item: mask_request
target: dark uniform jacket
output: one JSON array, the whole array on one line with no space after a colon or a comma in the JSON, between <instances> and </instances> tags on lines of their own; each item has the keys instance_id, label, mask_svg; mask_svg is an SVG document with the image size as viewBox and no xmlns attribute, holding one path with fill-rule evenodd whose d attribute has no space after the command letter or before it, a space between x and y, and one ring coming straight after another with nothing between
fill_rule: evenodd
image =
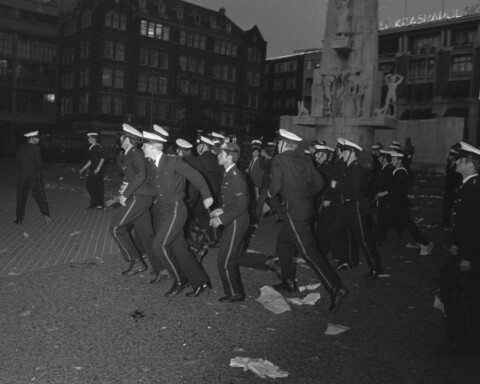
<instances>
[{"instance_id":1,"label":"dark uniform jacket","mask_svg":"<svg viewBox=\"0 0 480 384\"><path fill-rule=\"evenodd\" d=\"M261 187L264 173L264 157L259 155L253 163L253 157L250 163L249 167L247 171L252 182L255 187Z\"/></svg>"},{"instance_id":2,"label":"dark uniform jacket","mask_svg":"<svg viewBox=\"0 0 480 384\"><path fill-rule=\"evenodd\" d=\"M221 196L223 213L219 217L223 225L226 226L241 215L247 211L248 207L247 186L245 178L235 164L224 176L224 179L221 188Z\"/></svg>"},{"instance_id":3,"label":"dark uniform jacket","mask_svg":"<svg viewBox=\"0 0 480 384\"><path fill-rule=\"evenodd\" d=\"M408 215L409 202L408 199L408 192L410 177L408 173L405 168L401 167L393 170L391 182L390 186L388 190L390 198L390 205L392 213L392 216L397 217Z\"/></svg>"},{"instance_id":4,"label":"dark uniform jacket","mask_svg":"<svg viewBox=\"0 0 480 384\"><path fill-rule=\"evenodd\" d=\"M198 189L194 187L192 183L188 180L186 180L186 203L188 207L192 208L196 203L200 197L200 194ZM198 158L190 154L191 155L185 155L182 159L189 165L199 171L200 166Z\"/></svg>"},{"instance_id":5,"label":"dark uniform jacket","mask_svg":"<svg viewBox=\"0 0 480 384\"><path fill-rule=\"evenodd\" d=\"M123 196L128 199L132 195L137 194L136 192L146 179L146 167L147 165L146 160L142 151L134 147L132 147L126 154L123 161L122 169L124 176L124 182L128 183L128 185L124 191Z\"/></svg>"},{"instance_id":6,"label":"dark uniform jacket","mask_svg":"<svg viewBox=\"0 0 480 384\"><path fill-rule=\"evenodd\" d=\"M454 204L453 225L452 235L454 244L458 247L458 254L459 258L472 262L472 270L480 272L480 180L480 176L476 175L468 180L460 187Z\"/></svg>"},{"instance_id":7,"label":"dark uniform jacket","mask_svg":"<svg viewBox=\"0 0 480 384\"><path fill-rule=\"evenodd\" d=\"M350 165L345 164L345 167L340 167L340 172L336 173L334 179L336 181L335 190L341 194L340 198L343 205L348 206L359 203L359 209L365 214L367 207L365 198L366 182L366 178L363 169L357 160L356 160L349 164Z\"/></svg>"},{"instance_id":8,"label":"dark uniform jacket","mask_svg":"<svg viewBox=\"0 0 480 384\"><path fill-rule=\"evenodd\" d=\"M386 164L388 165L383 166L378 177L378 181L377 192L382 192L387 191L391 188L391 184L394 170L392 165L390 164ZM383 198L389 198L389 197L388 193L386 196L382 197Z\"/></svg>"},{"instance_id":9,"label":"dark uniform jacket","mask_svg":"<svg viewBox=\"0 0 480 384\"><path fill-rule=\"evenodd\" d=\"M17 152L16 159L16 163L19 176L23 177L36 176L38 172L42 170L42 162L40 150L38 146L30 143L28 143L19 147Z\"/></svg>"},{"instance_id":10,"label":"dark uniform jacket","mask_svg":"<svg viewBox=\"0 0 480 384\"><path fill-rule=\"evenodd\" d=\"M148 173L148 180L145 186L149 191L149 194L155 197L158 203L166 203L176 201L185 198L185 187L186 179L192 183L194 187L198 189L204 199L210 198L211 194L207 184L202 174L189 165L178 156L174 155L168 155L163 153L160 159L158 167L155 164L155 162L149 162Z\"/></svg>"},{"instance_id":11,"label":"dark uniform jacket","mask_svg":"<svg viewBox=\"0 0 480 384\"><path fill-rule=\"evenodd\" d=\"M91 163L89 167L89 170L93 173L94 171L97 167L101 159L104 158L104 153L103 148L100 144L96 143L94 145L89 148L88 159L89 159ZM100 169L98 174L102 175L104 171L104 167L103 165Z\"/></svg>"},{"instance_id":12,"label":"dark uniform jacket","mask_svg":"<svg viewBox=\"0 0 480 384\"><path fill-rule=\"evenodd\" d=\"M287 151L274 157L272 164L272 180L270 188L271 195L275 197L279 192L284 202L299 199L310 199L322 190L325 184L321 175L314 167L311 160L297 151Z\"/></svg>"},{"instance_id":13,"label":"dark uniform jacket","mask_svg":"<svg viewBox=\"0 0 480 384\"><path fill-rule=\"evenodd\" d=\"M222 176L223 172L222 167L218 163L217 157L211 151L207 151L202 154L198 157L199 170L203 175L206 179L211 191L215 198L218 198L220 191L220 187L222 180Z\"/></svg>"}]
</instances>

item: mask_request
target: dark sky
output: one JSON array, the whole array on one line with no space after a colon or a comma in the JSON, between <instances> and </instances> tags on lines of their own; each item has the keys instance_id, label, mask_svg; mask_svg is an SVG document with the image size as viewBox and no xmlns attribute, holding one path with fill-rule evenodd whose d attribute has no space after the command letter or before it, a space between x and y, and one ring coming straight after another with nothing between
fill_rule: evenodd
<instances>
[{"instance_id":1,"label":"dark sky","mask_svg":"<svg viewBox=\"0 0 480 384\"><path fill-rule=\"evenodd\" d=\"M274 57L291 54L294 50L321 47L324 30L326 9L328 0L189 0L189 2L211 9L217 10L222 7L226 9L227 16L236 24L244 30L257 24L264 38L268 42L267 49L267 57ZM422 14L427 14L452 9L462 9L468 5L477 5L480 11L480 0L379 0L379 20L388 20L391 25L397 19L406 16L410 17ZM77 0L63 0L64 3L71 3Z\"/></svg>"}]
</instances>

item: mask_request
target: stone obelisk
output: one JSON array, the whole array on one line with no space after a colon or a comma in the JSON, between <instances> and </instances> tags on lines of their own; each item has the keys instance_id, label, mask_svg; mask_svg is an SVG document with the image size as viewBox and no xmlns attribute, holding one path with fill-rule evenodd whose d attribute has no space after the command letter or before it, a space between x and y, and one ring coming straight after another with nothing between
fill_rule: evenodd
<instances>
[{"instance_id":1,"label":"stone obelisk","mask_svg":"<svg viewBox=\"0 0 480 384\"><path fill-rule=\"evenodd\" d=\"M343 137L355 142L364 148L369 148L373 141L375 128L394 128L395 119L388 115L375 116L374 110L380 107L381 85L381 74L378 69L378 0L329 0L327 10L323 49L320 68L315 70L313 82L311 115L303 114L293 118L293 129L306 137L314 137L323 139L334 146L338 137Z\"/></svg>"}]
</instances>

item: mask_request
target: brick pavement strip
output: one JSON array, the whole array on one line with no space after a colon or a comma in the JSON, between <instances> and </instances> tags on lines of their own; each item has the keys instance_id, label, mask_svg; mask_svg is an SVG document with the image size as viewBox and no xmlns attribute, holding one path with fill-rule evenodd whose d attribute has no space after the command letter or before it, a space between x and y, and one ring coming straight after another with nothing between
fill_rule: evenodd
<instances>
[{"instance_id":1,"label":"brick pavement strip","mask_svg":"<svg viewBox=\"0 0 480 384\"><path fill-rule=\"evenodd\" d=\"M221 304L217 300L223 294L216 268L216 251L210 251L203 264L215 287L211 294L194 298L182 296L172 299L163 297L171 281L151 287L148 272L129 278L120 276L121 259L114 252L109 235L105 232L110 212L84 212L87 199L81 187L75 190L55 188L47 189L54 220L48 227L44 224L33 201L29 199L24 225L21 229L13 224L14 186L0 184L0 229L4 235L0 241L0 256L2 275L0 279L0 328L2 332L0 355L0 384L52 383L71 384L123 384L144 383L149 384L256 383L265 382L252 374L229 366L230 359L237 356L268 359L290 374L282 383L308 384L329 383L349 384L370 383L478 383L480 362L478 357L434 354L431 348L444 334L442 315L432 307L436 288L431 279L438 267L446 244L444 234L437 229L424 227L436 244L437 253L421 259L414 250L405 248L408 238L391 236L381 250L386 270L391 277L369 282L361 277L367 269L364 265L340 275L352 292L339 313L327 313L328 295L321 289L322 299L314 306L292 306L292 310L280 315L273 314L254 301L262 286L275 284L276 279L273 273L243 269L242 273L248 300L238 305ZM268 218L263 222L250 243L250 248L272 252L278 227ZM300 267L297 272L300 285L318 282L311 269ZM329 322L350 327L349 331L334 337L323 334ZM426 217L422 224L434 223Z\"/></svg>"}]
</instances>

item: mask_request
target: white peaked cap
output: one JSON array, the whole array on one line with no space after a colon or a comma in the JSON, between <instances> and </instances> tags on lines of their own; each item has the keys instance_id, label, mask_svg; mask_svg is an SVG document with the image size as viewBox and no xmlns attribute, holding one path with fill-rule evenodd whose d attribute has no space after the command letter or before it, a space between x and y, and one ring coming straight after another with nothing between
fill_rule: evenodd
<instances>
[{"instance_id":1,"label":"white peaked cap","mask_svg":"<svg viewBox=\"0 0 480 384\"><path fill-rule=\"evenodd\" d=\"M154 131L155 131L161 135L167 137L169 136L169 134L165 129L160 126L156 124L154 124L153 127Z\"/></svg>"},{"instance_id":2,"label":"white peaked cap","mask_svg":"<svg viewBox=\"0 0 480 384\"><path fill-rule=\"evenodd\" d=\"M133 127L128 124L122 124L122 126L123 132L129 136L137 137L138 138L142 138L142 133Z\"/></svg>"},{"instance_id":3,"label":"white peaked cap","mask_svg":"<svg viewBox=\"0 0 480 384\"><path fill-rule=\"evenodd\" d=\"M178 139L177 138L176 143L179 148L188 149L192 148L193 147L192 144L187 141L183 139Z\"/></svg>"},{"instance_id":4,"label":"white peaked cap","mask_svg":"<svg viewBox=\"0 0 480 384\"><path fill-rule=\"evenodd\" d=\"M364 150L358 145L344 138L338 138L337 141L341 146L346 147L360 151Z\"/></svg>"},{"instance_id":5,"label":"white peaked cap","mask_svg":"<svg viewBox=\"0 0 480 384\"><path fill-rule=\"evenodd\" d=\"M211 146L214 146L214 142L206 137L202 136L200 138L200 142Z\"/></svg>"},{"instance_id":6,"label":"white peaked cap","mask_svg":"<svg viewBox=\"0 0 480 384\"><path fill-rule=\"evenodd\" d=\"M143 140L149 142L156 142L163 143L167 141L167 140L159 135L153 133L148 131L143 131L142 136L143 136Z\"/></svg>"},{"instance_id":7,"label":"white peaked cap","mask_svg":"<svg viewBox=\"0 0 480 384\"><path fill-rule=\"evenodd\" d=\"M39 132L37 131L30 131L32 132L25 133L24 136L28 138L39 136Z\"/></svg>"},{"instance_id":8,"label":"white peaked cap","mask_svg":"<svg viewBox=\"0 0 480 384\"><path fill-rule=\"evenodd\" d=\"M303 140L302 138L295 134L286 130L281 128L280 130L279 128L279 134L282 138L283 139L293 142L299 142Z\"/></svg>"}]
</instances>

